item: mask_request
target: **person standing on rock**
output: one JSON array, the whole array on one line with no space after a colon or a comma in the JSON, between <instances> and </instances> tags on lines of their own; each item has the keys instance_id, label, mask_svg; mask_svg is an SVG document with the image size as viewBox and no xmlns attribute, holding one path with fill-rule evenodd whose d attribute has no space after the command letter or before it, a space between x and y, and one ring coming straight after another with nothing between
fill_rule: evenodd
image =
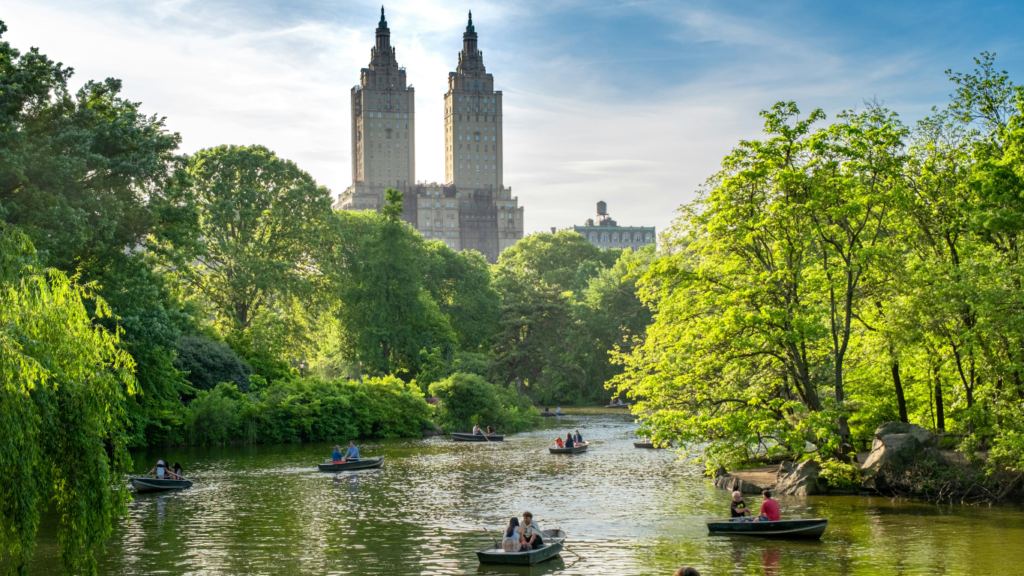
<instances>
[{"instance_id":1,"label":"person standing on rock","mask_svg":"<svg viewBox=\"0 0 1024 576\"><path fill-rule=\"evenodd\" d=\"M780 508L778 502L771 498L771 494L769 490L764 490L762 493L764 500L761 506L759 516L753 521L777 521L781 520Z\"/></svg>"},{"instance_id":2,"label":"person standing on rock","mask_svg":"<svg viewBox=\"0 0 1024 576\"><path fill-rule=\"evenodd\" d=\"M738 491L734 491L732 495L733 500L730 505L731 511L731 516L734 522L740 522L749 521L751 520L745 517L751 513L742 497L742 493Z\"/></svg>"}]
</instances>

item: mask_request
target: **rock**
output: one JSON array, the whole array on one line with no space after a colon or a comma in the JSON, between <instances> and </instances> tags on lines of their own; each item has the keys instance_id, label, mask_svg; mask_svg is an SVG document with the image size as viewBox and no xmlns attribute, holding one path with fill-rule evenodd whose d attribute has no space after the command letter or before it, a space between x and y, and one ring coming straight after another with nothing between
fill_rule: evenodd
<instances>
[{"instance_id":1,"label":"rock","mask_svg":"<svg viewBox=\"0 0 1024 576\"><path fill-rule=\"evenodd\" d=\"M721 466L718 466L714 472L713 476L714 478L718 478L727 474L727 471L725 467L720 465Z\"/></svg>"},{"instance_id":2,"label":"rock","mask_svg":"<svg viewBox=\"0 0 1024 576\"><path fill-rule=\"evenodd\" d=\"M761 494L762 488L752 483L728 474L714 478L713 484L717 488L730 491L739 491L745 494Z\"/></svg>"},{"instance_id":3,"label":"rock","mask_svg":"<svg viewBox=\"0 0 1024 576\"><path fill-rule=\"evenodd\" d=\"M827 492L827 483L819 477L821 469L820 464L814 460L807 460L796 465L787 461L780 465L777 477L777 481L774 492L784 495L812 495Z\"/></svg>"},{"instance_id":4,"label":"rock","mask_svg":"<svg viewBox=\"0 0 1024 576\"><path fill-rule=\"evenodd\" d=\"M899 422L892 422L881 425L876 431L871 451L861 467L864 488L877 490L885 488L880 473L885 466L897 472L918 461L929 458L941 461L942 456L938 448L938 438L927 430L916 425Z\"/></svg>"}]
</instances>

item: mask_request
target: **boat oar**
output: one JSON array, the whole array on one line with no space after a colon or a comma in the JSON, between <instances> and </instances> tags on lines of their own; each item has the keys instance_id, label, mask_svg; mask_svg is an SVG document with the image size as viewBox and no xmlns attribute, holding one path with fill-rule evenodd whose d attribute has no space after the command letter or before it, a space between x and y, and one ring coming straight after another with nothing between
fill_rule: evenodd
<instances>
[{"instance_id":1,"label":"boat oar","mask_svg":"<svg viewBox=\"0 0 1024 576\"><path fill-rule=\"evenodd\" d=\"M493 542L494 542L495 548L499 548L501 547L493 536L486 528L486 527L482 526L483 530L491 537Z\"/></svg>"},{"instance_id":2,"label":"boat oar","mask_svg":"<svg viewBox=\"0 0 1024 576\"><path fill-rule=\"evenodd\" d=\"M567 551L573 554L579 559L584 559L572 550L567 547L564 543L567 537L567 533L561 540L556 540L552 537L552 542L561 542L563 545L563 550ZM556 529L557 531L561 531L560 529Z\"/></svg>"}]
</instances>

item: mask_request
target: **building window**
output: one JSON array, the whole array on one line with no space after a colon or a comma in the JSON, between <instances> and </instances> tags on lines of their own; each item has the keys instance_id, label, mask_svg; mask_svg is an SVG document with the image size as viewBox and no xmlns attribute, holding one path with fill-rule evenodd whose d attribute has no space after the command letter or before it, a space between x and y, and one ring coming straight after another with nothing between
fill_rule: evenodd
<instances>
[{"instance_id":1,"label":"building window","mask_svg":"<svg viewBox=\"0 0 1024 576\"><path fill-rule=\"evenodd\" d=\"M592 233L589 235L589 239L592 243L597 241L597 239L596 234Z\"/></svg>"},{"instance_id":2,"label":"building window","mask_svg":"<svg viewBox=\"0 0 1024 576\"><path fill-rule=\"evenodd\" d=\"M601 236L601 242L603 243L607 243L608 241L608 237L607 233L602 233Z\"/></svg>"},{"instance_id":3,"label":"building window","mask_svg":"<svg viewBox=\"0 0 1024 576\"><path fill-rule=\"evenodd\" d=\"M651 243L651 234L649 233L645 235L645 241L649 243L650 241Z\"/></svg>"}]
</instances>

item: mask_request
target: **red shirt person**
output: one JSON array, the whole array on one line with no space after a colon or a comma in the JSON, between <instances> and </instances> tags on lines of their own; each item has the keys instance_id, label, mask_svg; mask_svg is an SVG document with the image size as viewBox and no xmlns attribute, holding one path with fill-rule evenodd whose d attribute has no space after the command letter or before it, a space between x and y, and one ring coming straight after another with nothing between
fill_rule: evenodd
<instances>
[{"instance_id":1,"label":"red shirt person","mask_svg":"<svg viewBox=\"0 0 1024 576\"><path fill-rule=\"evenodd\" d=\"M780 510L778 502L771 498L771 493L767 490L761 492L765 498L761 506L758 520L778 521L781 520Z\"/></svg>"}]
</instances>

